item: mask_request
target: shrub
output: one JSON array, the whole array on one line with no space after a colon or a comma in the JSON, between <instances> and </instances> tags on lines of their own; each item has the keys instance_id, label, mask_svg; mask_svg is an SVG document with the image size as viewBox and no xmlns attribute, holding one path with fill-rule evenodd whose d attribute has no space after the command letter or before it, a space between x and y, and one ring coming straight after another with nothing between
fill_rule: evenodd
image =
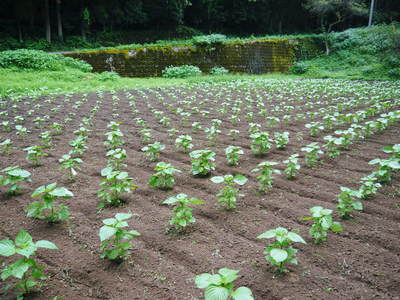
<instances>
[{"instance_id":1,"label":"shrub","mask_svg":"<svg viewBox=\"0 0 400 300\"><path fill-rule=\"evenodd\" d=\"M187 77L200 75L202 73L200 69L196 66L188 65L183 65L181 66L170 66L165 68L162 72L162 76L165 78L185 78Z\"/></svg>"},{"instance_id":2,"label":"shrub","mask_svg":"<svg viewBox=\"0 0 400 300\"><path fill-rule=\"evenodd\" d=\"M202 35L202 32L194 28L188 26L180 25L181 26L177 26L177 29L176 27L175 32L179 35L183 36L184 37L191 37L195 36Z\"/></svg>"},{"instance_id":3,"label":"shrub","mask_svg":"<svg viewBox=\"0 0 400 300\"><path fill-rule=\"evenodd\" d=\"M192 39L193 44L198 45L204 46L209 45L222 44L227 38L225 35L221 34L212 34L208 35L194 36Z\"/></svg>"},{"instance_id":4,"label":"shrub","mask_svg":"<svg viewBox=\"0 0 400 300\"><path fill-rule=\"evenodd\" d=\"M111 72L105 71L101 73L100 73L97 78L101 81L116 81L121 77L115 72Z\"/></svg>"},{"instance_id":5,"label":"shrub","mask_svg":"<svg viewBox=\"0 0 400 300\"><path fill-rule=\"evenodd\" d=\"M213 75L223 75L229 73L229 70L223 67L220 67L216 66L214 67L210 70L210 74Z\"/></svg>"},{"instance_id":6,"label":"shrub","mask_svg":"<svg viewBox=\"0 0 400 300\"><path fill-rule=\"evenodd\" d=\"M309 65L306 62L300 61L298 62L297 62L291 67L290 72L290 73L295 74L302 74L306 73L309 69Z\"/></svg>"},{"instance_id":7,"label":"shrub","mask_svg":"<svg viewBox=\"0 0 400 300\"><path fill-rule=\"evenodd\" d=\"M16 68L25 70L26 69L48 71L62 71L68 68L77 69L84 72L90 72L93 68L88 64L79 60L64 56L55 54L47 53L43 51L38 50L18 49L20 50L8 51L4 51L0 52L0 68Z\"/></svg>"}]
</instances>

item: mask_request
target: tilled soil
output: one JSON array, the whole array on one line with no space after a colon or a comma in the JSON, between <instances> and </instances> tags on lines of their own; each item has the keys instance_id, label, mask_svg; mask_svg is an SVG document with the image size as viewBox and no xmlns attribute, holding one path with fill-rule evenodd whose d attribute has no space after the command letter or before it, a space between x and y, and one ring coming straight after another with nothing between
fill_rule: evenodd
<instances>
[{"instance_id":1,"label":"tilled soil","mask_svg":"<svg viewBox=\"0 0 400 300\"><path fill-rule=\"evenodd\" d=\"M54 137L54 145L40 167L32 167L25 159L23 148L38 143L40 130L35 128L31 117L27 117L26 126L32 131L25 141L11 133L0 132L4 138L13 138L16 149L8 156L2 156L0 168L18 164L32 173L32 182L23 184L23 194L8 198L2 188L0 204L0 238L14 238L20 229L28 231L35 240L47 239L58 245L59 251L42 249L38 251L38 262L45 267L48 278L39 293L32 295L31 299L203 299L202 292L194 286L195 275L225 267L241 271L235 286L246 286L253 290L255 299L400 299L400 204L399 175L395 176L391 186L384 186L372 200L363 201L364 211L354 213L354 219L342 222L345 231L337 234L330 233L327 242L315 246L308 236L309 222L301 219L309 215L309 208L317 205L335 209L340 186L358 189L360 179L375 169L367 163L372 159L389 156L382 151L383 146L400 142L400 125L394 125L379 135L375 135L353 145L351 150L334 159L325 159L314 169L302 168L297 178L290 181L282 176L276 176L272 190L264 194L258 193L256 175L250 171L263 161L282 161L308 143L321 140L325 132L311 138L300 121L277 127L275 131L288 130L291 134L291 142L285 150L272 149L265 157L257 157L251 154L245 118L236 126L223 123L221 136L215 146L209 146L203 132L193 133L189 126L196 116L191 117L187 127L174 115L167 113L176 129L192 135L195 149L210 149L216 152L216 169L211 175L245 174L250 180L240 191L246 196L239 199L237 210L225 211L218 206L216 194L222 187L205 178L191 177L189 155L178 151L162 126L156 120L145 104L152 100L152 96L144 100L134 91L130 91L135 96L141 119L146 120L155 140L167 145L159 160L171 163L183 172L176 176L174 190L163 191L147 186L148 180L156 163L148 163L140 150L143 146L138 135L138 127L133 120L127 100L121 92L118 107L127 156L127 170L138 186L138 190L125 196L126 203L123 207L107 208L98 213L98 187L101 180L100 171L106 164L104 140L108 122L112 120L111 94L107 94L95 118L88 140L89 149L82 157L84 162L75 182L69 182L64 171L59 170L58 159L70 150L68 144L83 117L87 116L97 99L96 94L89 94L89 100L81 106L61 136ZM100 258L98 231L103 219L114 216L118 212L131 212L136 215L130 221L130 227L143 235L133 242L133 251L127 260L119 265ZM33 201L30 196L36 187L56 181L73 192L75 197L64 202L70 207L72 216L67 222L53 225L25 217L24 208ZM289 272L282 276L277 275L271 265L264 259L263 250L268 241L255 238L262 232L279 226L298 230L308 243L297 245L299 265L289 265ZM197 221L187 233L178 236L167 233L168 222L172 215L170 208L160 204L164 200L181 192L203 200L207 203L192 209ZM238 167L231 167L226 164L224 149L231 144L241 146L245 152ZM51 114L51 122L63 122L73 103L69 103L58 114L48 110L56 104L40 107L40 114ZM241 134L235 142L227 136L227 131L232 128L240 130ZM25 113L28 108L21 104L18 112L10 112L11 116ZM11 299L16 295L9 291L0 297ZM203 122L212 120L218 114L210 114ZM303 132L301 141L295 138L298 132ZM75 95L71 102L80 99L81 95ZM161 110L162 106L156 101L154 106ZM7 282L1 282L0 287L4 288Z\"/></svg>"}]
</instances>

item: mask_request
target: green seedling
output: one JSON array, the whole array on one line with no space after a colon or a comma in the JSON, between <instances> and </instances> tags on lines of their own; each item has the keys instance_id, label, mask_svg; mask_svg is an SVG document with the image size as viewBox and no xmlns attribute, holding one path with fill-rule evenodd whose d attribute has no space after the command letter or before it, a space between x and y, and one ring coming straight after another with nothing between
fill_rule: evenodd
<instances>
[{"instance_id":1,"label":"green seedling","mask_svg":"<svg viewBox=\"0 0 400 300\"><path fill-rule=\"evenodd\" d=\"M215 170L215 152L214 152L210 150L195 150L190 153L192 168L191 173L194 175L205 176L209 174L212 170Z\"/></svg>"},{"instance_id":2,"label":"green seedling","mask_svg":"<svg viewBox=\"0 0 400 300\"><path fill-rule=\"evenodd\" d=\"M171 128L167 130L168 135L171 139L172 138L176 137L179 132L179 131L174 128Z\"/></svg>"},{"instance_id":3,"label":"green seedling","mask_svg":"<svg viewBox=\"0 0 400 300\"><path fill-rule=\"evenodd\" d=\"M18 166L14 166L12 167L8 167L0 171L5 174L4 175L0 175L0 185L5 186L11 185L10 186L7 193L10 195L15 195L20 193L21 192L21 188L18 184L19 182L26 181L31 181L30 177L31 173L28 171L22 169Z\"/></svg>"},{"instance_id":4,"label":"green seedling","mask_svg":"<svg viewBox=\"0 0 400 300\"><path fill-rule=\"evenodd\" d=\"M396 145L388 146L384 147L383 149L385 153L388 153L392 155L392 158L395 158L400 159L400 144L394 144Z\"/></svg>"},{"instance_id":5,"label":"green seedling","mask_svg":"<svg viewBox=\"0 0 400 300\"><path fill-rule=\"evenodd\" d=\"M229 165L233 166L237 166L239 165L239 161L240 155L243 155L244 153L244 152L241 147L237 146L228 146L225 150L226 159L227 159Z\"/></svg>"},{"instance_id":6,"label":"green seedling","mask_svg":"<svg viewBox=\"0 0 400 300\"><path fill-rule=\"evenodd\" d=\"M257 178L259 181L259 191L263 193L265 193L268 189L272 188L273 178L274 180L273 174L280 174L280 170L279 170L272 168L280 163L275 162L267 161L266 161L259 164L258 164L257 168L253 169L252 172L259 172L260 174Z\"/></svg>"},{"instance_id":7,"label":"green seedling","mask_svg":"<svg viewBox=\"0 0 400 300\"><path fill-rule=\"evenodd\" d=\"M145 155L150 162L153 162L158 160L160 154L160 150L161 151L165 149L165 145L164 145L159 142L154 142L156 143L150 144L142 148L141 150L145 152Z\"/></svg>"},{"instance_id":8,"label":"green seedling","mask_svg":"<svg viewBox=\"0 0 400 300\"><path fill-rule=\"evenodd\" d=\"M133 178L128 177L128 173L120 170L115 170L111 167L106 167L101 170L101 174L104 178L100 184L100 188L98 193L98 197L102 198L103 200L99 202L99 208L104 208L107 204L113 206L118 206L124 202L121 198L122 194L126 193L130 193L132 190L136 190L137 186L133 182Z\"/></svg>"},{"instance_id":9,"label":"green seedling","mask_svg":"<svg viewBox=\"0 0 400 300\"><path fill-rule=\"evenodd\" d=\"M175 168L170 164L164 162L160 162L155 166L154 170L156 173L152 175L149 181L149 186L157 187L161 189L171 189L175 185L174 176L173 174L177 172L181 172L181 171Z\"/></svg>"},{"instance_id":10,"label":"green seedling","mask_svg":"<svg viewBox=\"0 0 400 300\"><path fill-rule=\"evenodd\" d=\"M110 218L103 220L103 225L100 229L98 234L101 242L100 246L101 252L101 258L107 258L114 261L121 262L124 258L130 254L130 250L132 246L130 241L141 234L135 230L129 230L122 229L129 226L127 221L134 215L130 213L117 213L114 218Z\"/></svg>"},{"instance_id":11,"label":"green seedling","mask_svg":"<svg viewBox=\"0 0 400 300\"><path fill-rule=\"evenodd\" d=\"M361 183L360 187L358 191L360 195L360 198L365 200L369 198L371 196L376 194L379 188L383 187L382 186L379 182L378 184L378 178L374 176L374 173L371 174L365 177L361 178Z\"/></svg>"},{"instance_id":12,"label":"green seedling","mask_svg":"<svg viewBox=\"0 0 400 300\"><path fill-rule=\"evenodd\" d=\"M25 138L30 131L27 128L20 125L17 125L15 126L16 132L17 135L22 137L22 139L26 139Z\"/></svg>"},{"instance_id":13,"label":"green seedling","mask_svg":"<svg viewBox=\"0 0 400 300\"><path fill-rule=\"evenodd\" d=\"M218 274L212 274L204 273L196 276L195 281L197 287L201 289L205 289L204 294L204 300L227 300L231 299L236 300L254 300L252 292L249 288L243 286L238 288L235 291L233 282L240 276L237 275L239 271L233 270L227 268L223 268L218 270Z\"/></svg>"},{"instance_id":14,"label":"green seedling","mask_svg":"<svg viewBox=\"0 0 400 300\"><path fill-rule=\"evenodd\" d=\"M45 131L40 134L40 138L42 145L43 148L50 148L52 145L52 136L50 131Z\"/></svg>"},{"instance_id":15,"label":"green seedling","mask_svg":"<svg viewBox=\"0 0 400 300\"><path fill-rule=\"evenodd\" d=\"M234 141L235 140L236 140L240 132L239 130L234 129L230 129L228 135L232 138L230 139Z\"/></svg>"},{"instance_id":16,"label":"green seedling","mask_svg":"<svg viewBox=\"0 0 400 300\"><path fill-rule=\"evenodd\" d=\"M7 155L9 155L13 148L12 143L13 145L13 143L11 139L7 139L0 143L0 145L1 153Z\"/></svg>"},{"instance_id":17,"label":"green seedling","mask_svg":"<svg viewBox=\"0 0 400 300\"><path fill-rule=\"evenodd\" d=\"M3 121L1 122L1 126L2 126L4 131L7 132L11 132L11 125L10 121Z\"/></svg>"},{"instance_id":18,"label":"green seedling","mask_svg":"<svg viewBox=\"0 0 400 300\"><path fill-rule=\"evenodd\" d=\"M298 162L298 157L300 156L296 153L292 155L286 160L282 162L285 164L287 164L287 165L284 171L285 174L288 179L294 179L296 176L301 167L299 163Z\"/></svg>"},{"instance_id":19,"label":"green seedling","mask_svg":"<svg viewBox=\"0 0 400 300\"><path fill-rule=\"evenodd\" d=\"M83 163L82 159L78 158L74 158L69 154L64 154L59 160L60 165L60 170L68 170L68 177L70 181L74 181L77 175L77 170L81 170L80 169L79 165Z\"/></svg>"},{"instance_id":20,"label":"green seedling","mask_svg":"<svg viewBox=\"0 0 400 300\"><path fill-rule=\"evenodd\" d=\"M9 257L15 255L19 255L23 257L10 264L5 266L1 272L1 279L5 280L12 277L18 280L16 283L15 288L18 292L17 300L23 299L25 295L32 293L35 286L39 285L38 280L45 280L46 278L42 266L38 265L37 261L32 257L36 255L36 251L40 248L45 248L54 250L58 249L54 244L46 240L41 240L34 243L31 236L26 231L22 230L17 234L15 241L8 239L0 240L0 256Z\"/></svg>"},{"instance_id":21,"label":"green seedling","mask_svg":"<svg viewBox=\"0 0 400 300\"><path fill-rule=\"evenodd\" d=\"M331 158L334 158L340 155L341 153L342 152L338 149L341 147L343 138L338 137L340 138L334 137L329 135L324 137L324 140L327 141L325 145L324 143L324 146L327 150L326 155Z\"/></svg>"},{"instance_id":22,"label":"green seedling","mask_svg":"<svg viewBox=\"0 0 400 300\"><path fill-rule=\"evenodd\" d=\"M190 198L185 194L181 193L176 196L166 199L162 204L172 205L174 206L172 210L175 214L175 215L169 222L170 225L174 226L177 232L183 232L188 226L196 221L192 214L192 209L187 205L194 204L204 204L204 201L194 198Z\"/></svg>"},{"instance_id":23,"label":"green seedling","mask_svg":"<svg viewBox=\"0 0 400 300\"><path fill-rule=\"evenodd\" d=\"M274 136L275 138L276 147L281 150L286 148L286 147L289 142L289 132L282 132L284 133L275 132Z\"/></svg>"},{"instance_id":24,"label":"green seedling","mask_svg":"<svg viewBox=\"0 0 400 300\"><path fill-rule=\"evenodd\" d=\"M247 178L240 174L234 175L216 176L211 178L211 181L215 183L224 183L225 187L217 193L219 204L229 210L236 208L237 198L245 195L240 194L238 189L234 187L235 184L239 185L243 185L247 182Z\"/></svg>"},{"instance_id":25,"label":"green seedling","mask_svg":"<svg viewBox=\"0 0 400 300\"><path fill-rule=\"evenodd\" d=\"M31 162L33 166L40 166L41 164L41 158L47 156L47 155L42 149L44 148L41 146L34 145L34 146L29 147L22 149L27 152L27 156L26 157L27 161Z\"/></svg>"},{"instance_id":26,"label":"green seedling","mask_svg":"<svg viewBox=\"0 0 400 300\"><path fill-rule=\"evenodd\" d=\"M321 156L324 152L320 149L320 147L317 142L313 142L304 147L301 148L301 152L302 151L306 152L305 159L306 166L309 168L314 168L317 164L320 158L320 154Z\"/></svg>"},{"instance_id":27,"label":"green seedling","mask_svg":"<svg viewBox=\"0 0 400 300\"><path fill-rule=\"evenodd\" d=\"M336 207L342 219L348 219L352 218L351 211L356 210L360 211L363 210L363 206L361 202L357 201L353 201L357 198L361 197L359 191L352 190L346 187L341 187L341 192L338 196L338 199L339 203Z\"/></svg>"},{"instance_id":28,"label":"green seedling","mask_svg":"<svg viewBox=\"0 0 400 300\"><path fill-rule=\"evenodd\" d=\"M221 132L217 127L212 126L209 128L205 128L206 138L209 140L210 144L214 145L217 139L218 134L222 133Z\"/></svg>"},{"instance_id":29,"label":"green seedling","mask_svg":"<svg viewBox=\"0 0 400 300\"><path fill-rule=\"evenodd\" d=\"M54 122L51 126L50 124L50 128L54 129L53 130L52 134L55 135L61 135L63 130L63 125L56 122Z\"/></svg>"},{"instance_id":30,"label":"green seedling","mask_svg":"<svg viewBox=\"0 0 400 300\"><path fill-rule=\"evenodd\" d=\"M144 128L140 129L139 133L141 137L142 141L143 144L147 144L150 143L151 139L152 139L151 130L147 128Z\"/></svg>"},{"instance_id":31,"label":"green seedling","mask_svg":"<svg viewBox=\"0 0 400 300\"><path fill-rule=\"evenodd\" d=\"M108 157L108 163L107 165L111 167L115 170L121 170L122 167L126 167L127 165L123 163L127 156L126 154L126 150L119 148L115 148L117 149L113 149L109 150L106 154L107 159Z\"/></svg>"},{"instance_id":32,"label":"green seedling","mask_svg":"<svg viewBox=\"0 0 400 300\"><path fill-rule=\"evenodd\" d=\"M379 165L378 169L374 172L374 176L378 179L378 182L384 184L388 183L392 180L393 172L400 170L400 159L396 158L391 158L387 159L375 159L370 161L369 164L374 165L374 164L378 164Z\"/></svg>"},{"instance_id":33,"label":"green seedling","mask_svg":"<svg viewBox=\"0 0 400 300\"><path fill-rule=\"evenodd\" d=\"M88 137L83 136L79 136L74 139L75 140L70 141L69 145L72 147L71 153L69 153L73 156L82 156L88 148L86 144L87 138Z\"/></svg>"},{"instance_id":34,"label":"green seedling","mask_svg":"<svg viewBox=\"0 0 400 300\"><path fill-rule=\"evenodd\" d=\"M56 207L55 200L60 199L58 198L68 199L73 197L73 193L67 189L63 187L57 187L57 183L52 183L48 185L43 185L38 188L33 192L32 197L40 197L40 200L34 202L29 205L25 208L28 217L40 219L47 219L49 223L56 223L60 221L66 220L70 215L69 209L65 204L61 204Z\"/></svg>"},{"instance_id":35,"label":"green seedling","mask_svg":"<svg viewBox=\"0 0 400 300\"><path fill-rule=\"evenodd\" d=\"M310 129L310 135L312 136L316 136L318 135L320 131L324 130L324 126L319 122L312 122L305 125L306 128Z\"/></svg>"},{"instance_id":36,"label":"green seedling","mask_svg":"<svg viewBox=\"0 0 400 300\"><path fill-rule=\"evenodd\" d=\"M257 132L252 134L251 133L250 137L252 140L251 149L254 154L259 155L263 155L267 153L271 148L271 140L268 133L266 132Z\"/></svg>"},{"instance_id":37,"label":"green seedling","mask_svg":"<svg viewBox=\"0 0 400 300\"><path fill-rule=\"evenodd\" d=\"M303 220L311 220L314 222L309 231L310 237L314 238L314 242L317 244L327 240L327 236L329 229L333 232L339 232L343 230L342 225L338 222L334 222L332 215L333 211L329 209L324 208L320 206L316 206L311 208L310 207L311 216L309 217L303 218Z\"/></svg>"},{"instance_id":38,"label":"green seedling","mask_svg":"<svg viewBox=\"0 0 400 300\"><path fill-rule=\"evenodd\" d=\"M200 122L193 122L192 124L193 132L196 133L202 129Z\"/></svg>"},{"instance_id":39,"label":"green seedling","mask_svg":"<svg viewBox=\"0 0 400 300\"><path fill-rule=\"evenodd\" d=\"M286 228L278 227L278 228L267 231L257 237L259 239L275 239L275 242L271 244L266 247L264 252L266 260L272 264L278 266L278 273L283 273L287 271L285 264L288 263L297 264L298 260L294 257L298 250L292 247L291 243L296 242L306 244L306 243L302 237L293 231L289 232Z\"/></svg>"},{"instance_id":40,"label":"green seedling","mask_svg":"<svg viewBox=\"0 0 400 300\"><path fill-rule=\"evenodd\" d=\"M105 134L107 138L104 144L107 148L112 149L120 148L125 142L122 138L124 136L122 132L118 129L108 132L105 133Z\"/></svg>"}]
</instances>

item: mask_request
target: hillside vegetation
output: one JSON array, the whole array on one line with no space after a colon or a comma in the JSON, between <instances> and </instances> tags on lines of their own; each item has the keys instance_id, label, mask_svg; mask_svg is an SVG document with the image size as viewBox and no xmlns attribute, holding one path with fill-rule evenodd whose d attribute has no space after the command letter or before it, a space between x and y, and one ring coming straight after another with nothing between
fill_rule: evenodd
<instances>
[{"instance_id":1,"label":"hillside vegetation","mask_svg":"<svg viewBox=\"0 0 400 300\"><path fill-rule=\"evenodd\" d=\"M336 33L331 33L328 38L332 53L328 56L324 55L311 60L297 62L292 68L291 73L313 78L335 78L358 79L375 79L379 80L400 78L400 23L393 23L389 25L380 25L367 28L356 28Z\"/></svg>"}]
</instances>

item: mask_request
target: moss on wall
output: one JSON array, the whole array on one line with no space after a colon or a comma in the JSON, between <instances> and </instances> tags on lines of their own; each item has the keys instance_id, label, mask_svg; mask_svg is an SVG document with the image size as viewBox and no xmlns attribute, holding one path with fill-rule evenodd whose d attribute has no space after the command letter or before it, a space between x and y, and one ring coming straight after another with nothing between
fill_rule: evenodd
<instances>
[{"instance_id":1,"label":"moss on wall","mask_svg":"<svg viewBox=\"0 0 400 300\"><path fill-rule=\"evenodd\" d=\"M196 65L204 72L208 73L213 66L222 66L233 72L256 74L272 72L287 72L296 60L320 54L321 48L317 42L310 39L299 39L295 40L281 39L279 40L259 40L248 42L239 42L207 46L180 45L176 46L156 46L122 50L113 49L64 53L67 56L81 59L92 65L95 72L114 71L123 76L134 77L144 77L161 76L164 68L168 66L177 66L185 64Z\"/></svg>"}]
</instances>

